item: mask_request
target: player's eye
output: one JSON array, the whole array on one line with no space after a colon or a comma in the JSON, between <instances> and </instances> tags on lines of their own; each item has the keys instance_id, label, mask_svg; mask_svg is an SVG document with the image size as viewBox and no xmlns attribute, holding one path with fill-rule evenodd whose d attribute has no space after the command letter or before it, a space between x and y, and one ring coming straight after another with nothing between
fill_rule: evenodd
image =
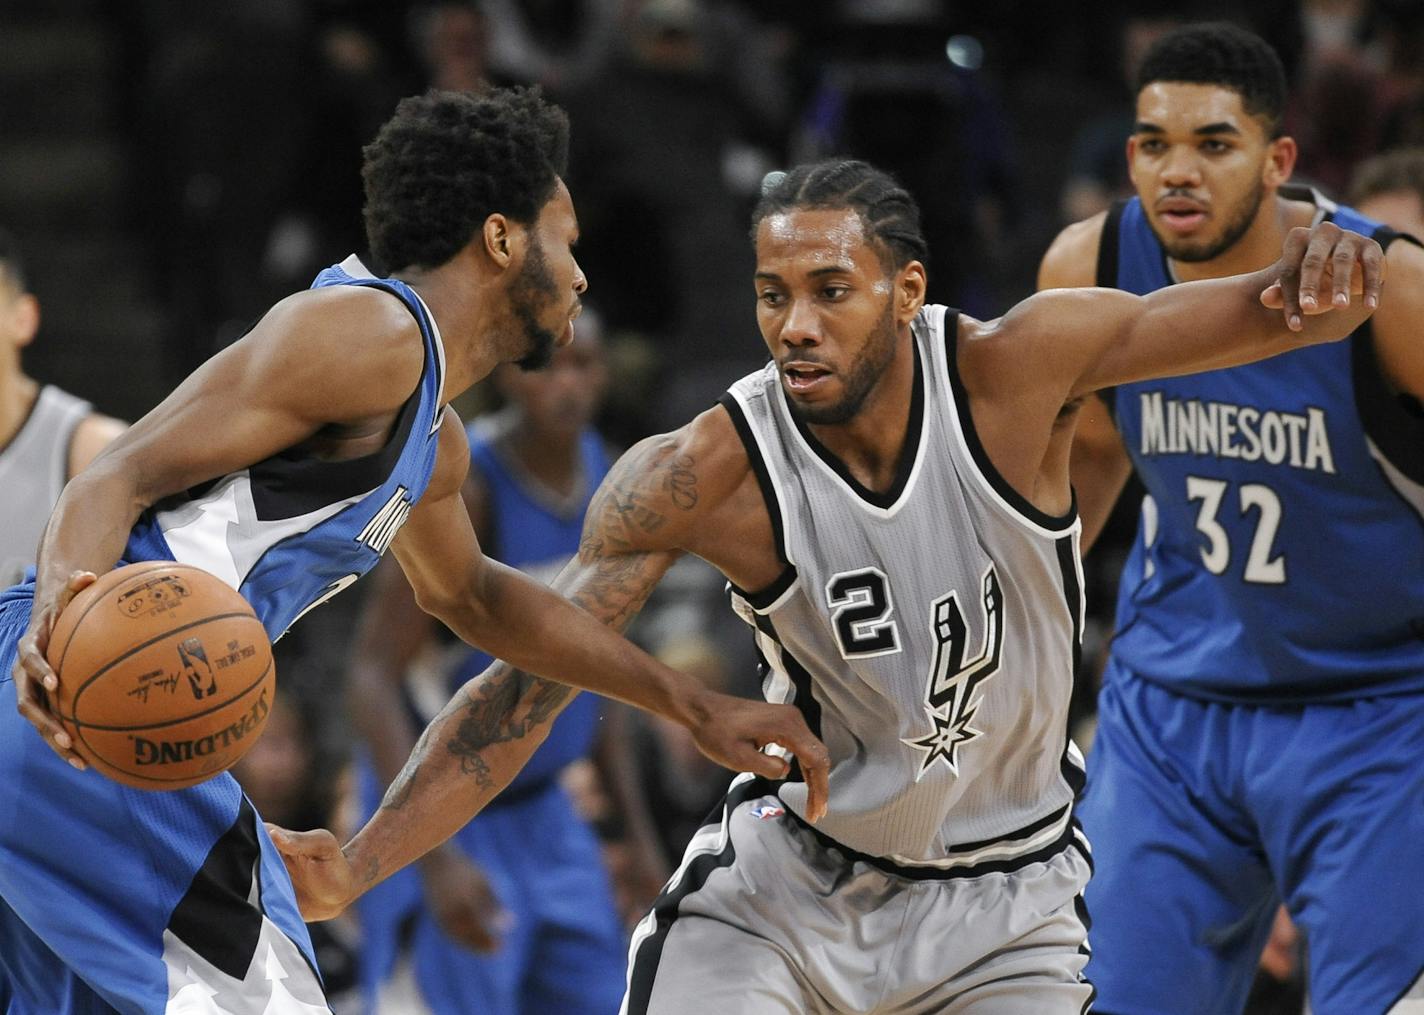
<instances>
[{"instance_id":1,"label":"player's eye","mask_svg":"<svg viewBox=\"0 0 1424 1015\"><path fill-rule=\"evenodd\" d=\"M1225 142L1218 139L1207 139L1202 143L1201 148L1204 151L1211 154L1219 154L1230 150L1231 146Z\"/></svg>"},{"instance_id":2,"label":"player's eye","mask_svg":"<svg viewBox=\"0 0 1424 1015\"><path fill-rule=\"evenodd\" d=\"M779 305L783 298L779 292L772 290L764 290L759 295L759 300L764 304L768 306L774 306Z\"/></svg>"},{"instance_id":3,"label":"player's eye","mask_svg":"<svg viewBox=\"0 0 1424 1015\"><path fill-rule=\"evenodd\" d=\"M849 287L841 285L823 287L822 293L825 298L832 300L837 300L849 293Z\"/></svg>"}]
</instances>

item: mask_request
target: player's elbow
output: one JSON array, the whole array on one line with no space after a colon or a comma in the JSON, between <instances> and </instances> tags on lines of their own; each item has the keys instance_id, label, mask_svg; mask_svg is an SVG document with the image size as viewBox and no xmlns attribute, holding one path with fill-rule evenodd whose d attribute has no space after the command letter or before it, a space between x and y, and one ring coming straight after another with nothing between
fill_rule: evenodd
<instances>
[{"instance_id":1,"label":"player's elbow","mask_svg":"<svg viewBox=\"0 0 1424 1015\"><path fill-rule=\"evenodd\" d=\"M439 581L421 583L414 588L416 601L421 610L440 621L468 642L482 646L496 621L490 598L490 587L486 568L478 567L457 578L442 577Z\"/></svg>"}]
</instances>

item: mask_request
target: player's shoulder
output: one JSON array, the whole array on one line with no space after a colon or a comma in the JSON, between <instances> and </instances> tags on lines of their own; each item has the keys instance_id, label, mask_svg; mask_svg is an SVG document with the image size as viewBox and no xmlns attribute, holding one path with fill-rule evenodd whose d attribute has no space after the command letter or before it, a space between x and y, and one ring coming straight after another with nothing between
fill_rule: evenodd
<instances>
[{"instance_id":1,"label":"player's shoulder","mask_svg":"<svg viewBox=\"0 0 1424 1015\"><path fill-rule=\"evenodd\" d=\"M426 353L419 323L402 300L388 293L360 286L334 286L297 292L278 302L231 351L241 359L237 366L255 382L304 403L319 403L329 407L328 418L348 419L390 411L404 403L416 386L425 367Z\"/></svg>"},{"instance_id":2,"label":"player's shoulder","mask_svg":"<svg viewBox=\"0 0 1424 1015\"><path fill-rule=\"evenodd\" d=\"M1038 289L1088 287L1096 284L1097 266L1102 234L1109 212L1103 211L1089 218L1070 224L1061 230L1041 260L1038 278Z\"/></svg>"}]
</instances>

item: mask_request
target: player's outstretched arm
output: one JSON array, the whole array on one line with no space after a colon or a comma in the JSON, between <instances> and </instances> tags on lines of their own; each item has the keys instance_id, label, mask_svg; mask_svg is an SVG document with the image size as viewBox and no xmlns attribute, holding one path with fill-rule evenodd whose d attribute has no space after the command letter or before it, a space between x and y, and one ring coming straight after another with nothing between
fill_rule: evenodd
<instances>
[{"instance_id":1,"label":"player's outstretched arm","mask_svg":"<svg viewBox=\"0 0 1424 1015\"><path fill-rule=\"evenodd\" d=\"M1032 383L1061 389L1062 402L1120 383L1229 367L1258 360L1305 345L1341 339L1357 328L1378 306L1384 278L1384 258L1377 242L1324 221L1311 229L1292 229L1279 260L1264 270L1249 274L1178 284L1141 297L1109 289L1047 290L1023 302L990 329L1003 336L1003 349L1014 356Z\"/></svg>"},{"instance_id":2,"label":"player's outstretched arm","mask_svg":"<svg viewBox=\"0 0 1424 1015\"><path fill-rule=\"evenodd\" d=\"M659 664L610 630L626 627L678 554L687 531L703 523L697 461L680 451L675 435L644 440L615 464L590 505L579 554L556 579L552 591L511 570L481 558L466 565L479 573L462 580L449 572L461 555L479 554L467 516L457 497L450 510L439 496L415 509L395 545L420 602L468 640L504 660L466 684L426 729L377 813L342 851L329 833L274 832L308 919L330 918L365 890L448 838L509 782L544 739L553 720L579 686L660 713L689 727L704 753L729 768L777 778L786 775L786 762L760 752L767 743L779 743L796 755L810 787L809 814L817 819L825 808L830 757L794 708L718 694ZM468 460L458 423L449 427L461 443L461 462ZM431 481L450 485L449 476Z\"/></svg>"}]
</instances>

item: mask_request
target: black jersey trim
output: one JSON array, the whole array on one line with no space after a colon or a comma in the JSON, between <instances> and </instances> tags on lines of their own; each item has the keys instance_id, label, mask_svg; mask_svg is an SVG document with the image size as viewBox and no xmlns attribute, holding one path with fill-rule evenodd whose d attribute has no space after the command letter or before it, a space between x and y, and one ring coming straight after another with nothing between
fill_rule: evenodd
<instances>
[{"instance_id":1,"label":"black jersey trim","mask_svg":"<svg viewBox=\"0 0 1424 1015\"><path fill-rule=\"evenodd\" d=\"M794 695L791 703L801 714L808 728L817 739L822 739L822 714L820 705L813 695L814 679L810 673L785 646L776 631L772 620L764 614L755 614L756 628L776 644L782 666L793 687ZM804 782L804 776L794 755L792 755L787 781ZM769 668L770 663L756 646L761 665Z\"/></svg>"},{"instance_id":2,"label":"black jersey trim","mask_svg":"<svg viewBox=\"0 0 1424 1015\"><path fill-rule=\"evenodd\" d=\"M961 431L974 463L982 477L1012 509L1029 521L1043 528L1056 531L1069 529L1078 519L1076 493L1067 512L1059 516L1050 515L1034 506L1004 479L993 464L982 445L974 425L967 392L962 382L957 365L957 339L959 310L947 310L944 319L946 366Z\"/></svg>"},{"instance_id":3,"label":"black jersey trim","mask_svg":"<svg viewBox=\"0 0 1424 1015\"><path fill-rule=\"evenodd\" d=\"M815 837L824 848L841 853L848 863L862 862L884 872L907 880L928 881L960 880L995 873L1012 873L1032 864L1051 860L1070 847L1078 848L1076 843L1077 821L1071 818L1065 823L1064 831L1051 842L1037 849L1005 859L958 865L951 861L944 866L909 866L900 864L888 858L864 853L847 846L827 835L788 808L787 814ZM992 845L1001 841L1008 845L1024 837L1017 831L999 840L986 840L985 845ZM1063 809L1059 809L1054 816L1061 821Z\"/></svg>"},{"instance_id":4,"label":"black jersey trim","mask_svg":"<svg viewBox=\"0 0 1424 1015\"><path fill-rule=\"evenodd\" d=\"M704 887L715 870L731 867L737 857L729 830L725 843L719 851L702 854L689 861L677 880L670 883L654 901L651 912L655 929L638 944L631 958L627 1007L628 1015L647 1015L663 948L684 900ZM719 825L728 829L733 811L744 802L771 793L770 783L754 778L730 788L721 806L722 816Z\"/></svg>"},{"instance_id":5,"label":"black jersey trim","mask_svg":"<svg viewBox=\"0 0 1424 1015\"><path fill-rule=\"evenodd\" d=\"M1118 283L1121 222L1127 201L1121 200L1115 202L1109 209L1104 221L1100 238L1096 265L1095 282L1098 287L1116 288Z\"/></svg>"},{"instance_id":6,"label":"black jersey trim","mask_svg":"<svg viewBox=\"0 0 1424 1015\"><path fill-rule=\"evenodd\" d=\"M1074 689L1078 688L1087 677L1083 663L1082 641L1083 633L1082 625L1084 594L1078 571L1078 551L1075 539L1070 534L1057 539L1055 547L1060 568L1066 606L1070 615L1072 627L1071 639L1072 677ZM1070 787L1076 800L1081 796L1085 783L1085 772L1071 760L1070 753L1072 742L1071 731L1065 730L1065 742L1061 765L1062 776Z\"/></svg>"},{"instance_id":7,"label":"black jersey trim","mask_svg":"<svg viewBox=\"0 0 1424 1015\"><path fill-rule=\"evenodd\" d=\"M406 301L394 287L378 283L364 283L367 288L379 289L394 295L416 320L421 333L423 354L433 361L424 365L413 393L402 405L390 438L380 449L365 455L345 460L322 460L296 449L286 449L248 468L254 507L259 520L268 521L295 517L321 508L331 503L364 494L381 486L394 470L409 438L420 404L423 384L430 369L438 369L438 360L428 347L435 341L422 312Z\"/></svg>"},{"instance_id":8,"label":"black jersey trim","mask_svg":"<svg viewBox=\"0 0 1424 1015\"><path fill-rule=\"evenodd\" d=\"M781 573L771 584L756 592L750 592L729 581L728 586L732 592L744 600L756 611L764 611L770 609L796 582L798 573L794 567L788 564Z\"/></svg>"},{"instance_id":9,"label":"black jersey trim","mask_svg":"<svg viewBox=\"0 0 1424 1015\"><path fill-rule=\"evenodd\" d=\"M789 558L781 509L769 468L762 456L752 428L736 398L729 392L725 392L717 401L728 413L749 460L765 502L772 526L778 559L789 566Z\"/></svg>"},{"instance_id":10,"label":"black jersey trim","mask_svg":"<svg viewBox=\"0 0 1424 1015\"><path fill-rule=\"evenodd\" d=\"M921 444L925 439L925 388L927 383L918 338L912 338L914 375L908 429L896 465L892 485L882 494L866 487L857 480L841 459L824 446L807 425L791 408L783 390L782 395L788 414L801 437L814 454L842 480L859 499L879 509L889 510L900 500L912 475Z\"/></svg>"},{"instance_id":11,"label":"black jersey trim","mask_svg":"<svg viewBox=\"0 0 1424 1015\"><path fill-rule=\"evenodd\" d=\"M255 811L245 796L241 799L236 820L215 842L170 917L167 927L181 941L222 972L239 981L244 979L257 947L262 929L263 915L260 905L255 907L249 901L260 854Z\"/></svg>"},{"instance_id":12,"label":"black jersey trim","mask_svg":"<svg viewBox=\"0 0 1424 1015\"><path fill-rule=\"evenodd\" d=\"M1372 321L1367 320L1353 335L1350 341L1355 405L1365 433L1391 465L1413 482L1424 485L1424 407L1416 397L1394 391L1385 379L1376 352ZM1382 226L1372 234L1384 249L1396 239L1418 244L1414 238Z\"/></svg>"}]
</instances>

